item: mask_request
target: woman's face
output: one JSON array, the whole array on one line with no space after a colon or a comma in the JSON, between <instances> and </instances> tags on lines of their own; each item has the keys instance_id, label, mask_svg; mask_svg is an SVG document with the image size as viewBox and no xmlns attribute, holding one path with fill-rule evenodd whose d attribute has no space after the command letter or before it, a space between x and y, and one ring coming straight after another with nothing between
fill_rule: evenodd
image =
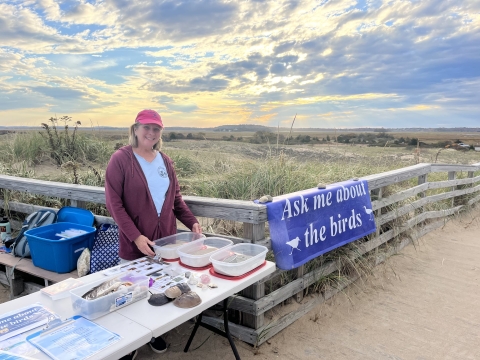
<instances>
[{"instance_id":1,"label":"woman's face","mask_svg":"<svg viewBox=\"0 0 480 360\"><path fill-rule=\"evenodd\" d=\"M140 124L135 130L135 134L137 137L137 143L139 148L147 149L151 149L159 140L161 136L161 132L162 128L155 124Z\"/></svg>"}]
</instances>

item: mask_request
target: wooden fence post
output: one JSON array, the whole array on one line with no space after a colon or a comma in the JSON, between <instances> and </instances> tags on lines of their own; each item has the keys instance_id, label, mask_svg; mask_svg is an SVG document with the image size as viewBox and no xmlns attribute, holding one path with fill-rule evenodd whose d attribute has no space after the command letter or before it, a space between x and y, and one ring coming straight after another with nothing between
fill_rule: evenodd
<instances>
[{"instance_id":1,"label":"wooden fence post","mask_svg":"<svg viewBox=\"0 0 480 360\"><path fill-rule=\"evenodd\" d=\"M382 187L372 190L371 191L371 200L378 200L382 199L383 195L383 192L384 188ZM382 213L382 208L379 208L379 209L375 211L375 218L381 215ZM376 228L376 236L377 238L380 234L380 228L378 225Z\"/></svg>"},{"instance_id":2,"label":"wooden fence post","mask_svg":"<svg viewBox=\"0 0 480 360\"><path fill-rule=\"evenodd\" d=\"M75 207L82 208L86 208L86 201L77 200L71 199L70 202L70 206Z\"/></svg>"},{"instance_id":3,"label":"wooden fence post","mask_svg":"<svg viewBox=\"0 0 480 360\"><path fill-rule=\"evenodd\" d=\"M455 180L456 178L456 172L454 171L449 171L448 174L448 180ZM451 201L451 207L454 207L455 205L455 197L453 197ZM451 189L451 191L455 191L456 187L454 185Z\"/></svg>"},{"instance_id":4,"label":"wooden fence post","mask_svg":"<svg viewBox=\"0 0 480 360\"><path fill-rule=\"evenodd\" d=\"M261 240L265 238L265 222L264 222L257 224L247 223L243 223L243 238L248 239L250 239L252 243L254 243L259 240Z\"/></svg>"},{"instance_id":5,"label":"wooden fence post","mask_svg":"<svg viewBox=\"0 0 480 360\"><path fill-rule=\"evenodd\" d=\"M423 174L423 175L418 176L418 185L419 185L423 184L427 182L427 174ZM422 192L417 195L422 198L426 196L426 192Z\"/></svg>"},{"instance_id":6,"label":"wooden fence post","mask_svg":"<svg viewBox=\"0 0 480 360\"><path fill-rule=\"evenodd\" d=\"M243 232L243 238L250 239L252 243L265 238L265 222L257 224L245 223L243 225L244 234ZM257 300L265 296L265 283L259 284L254 284L241 291L241 295L247 298ZM264 314L256 316L251 314L242 313L241 317L243 325L253 329L258 329L264 325Z\"/></svg>"}]
</instances>

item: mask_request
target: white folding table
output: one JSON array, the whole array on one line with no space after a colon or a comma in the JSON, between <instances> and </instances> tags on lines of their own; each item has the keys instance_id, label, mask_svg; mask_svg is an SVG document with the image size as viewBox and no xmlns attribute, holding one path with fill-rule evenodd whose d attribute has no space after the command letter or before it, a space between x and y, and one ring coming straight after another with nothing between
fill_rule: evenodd
<instances>
[{"instance_id":1,"label":"white folding table","mask_svg":"<svg viewBox=\"0 0 480 360\"><path fill-rule=\"evenodd\" d=\"M151 306L145 301L138 302L117 311L120 314L151 330L154 337L157 337L165 333L199 314L195 327L185 348L186 352L199 325L226 337L229 341L236 358L239 359L238 353L230 336L228 325L228 320L224 324L226 328L224 332L220 331L208 325L201 322L201 313L211 307L223 301L224 321L228 319L227 298L260 280L275 271L276 267L275 263L266 260L265 265L246 277L236 280L229 280L220 278L210 275L209 270L195 271L195 273L202 274L207 274L211 276L211 281L217 284L218 288L203 290L193 285L188 285L202 298L202 303L194 308L186 309L178 308L170 302L162 306ZM184 268L187 271L193 271Z\"/></svg>"},{"instance_id":2,"label":"white folding table","mask_svg":"<svg viewBox=\"0 0 480 360\"><path fill-rule=\"evenodd\" d=\"M226 299L231 296L274 272L276 267L274 263L267 261L265 265L246 277L238 280L227 280L211 276L213 282L217 284L218 288L203 290L193 285L189 286L202 298L202 303L194 308L185 309L179 308L170 303L158 307L150 305L147 301L148 297L92 321L121 336L121 340L111 345L95 355L90 359L99 359L116 360L149 342L152 337L157 337L178 326L188 320L200 314L205 310L223 301L226 306ZM54 301L40 292L32 294L9 301L0 305L0 315L35 303L39 303L53 311L63 320L75 315L72 306L70 297ZM92 282L104 277L100 272L80 278L86 283ZM46 354L38 353L34 357L40 359L50 359ZM209 274L208 270L194 272ZM33 333L39 331L38 327L28 333ZM232 348L236 351L233 342L229 337Z\"/></svg>"},{"instance_id":3,"label":"white folding table","mask_svg":"<svg viewBox=\"0 0 480 360\"><path fill-rule=\"evenodd\" d=\"M152 337L151 331L132 320L115 312L113 312L92 321L99 325L121 336L121 340L109 346L89 359L101 359L116 360L142 346L150 341ZM7 313L37 303L41 304L55 313L63 320L75 316L71 303L70 297L53 301L48 296L43 294L40 291L35 293L9 301L0 305L0 314ZM48 356L41 352L36 354L32 357L40 359L50 359ZM28 334L37 332L42 328L37 328L28 332ZM87 280L95 280L97 274L93 274L90 279L81 278Z\"/></svg>"}]
</instances>

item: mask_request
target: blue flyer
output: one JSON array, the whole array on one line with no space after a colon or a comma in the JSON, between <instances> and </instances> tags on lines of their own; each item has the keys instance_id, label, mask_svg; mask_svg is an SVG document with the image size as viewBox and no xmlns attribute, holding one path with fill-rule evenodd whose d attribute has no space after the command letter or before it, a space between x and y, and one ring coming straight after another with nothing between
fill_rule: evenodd
<instances>
[{"instance_id":1,"label":"blue flyer","mask_svg":"<svg viewBox=\"0 0 480 360\"><path fill-rule=\"evenodd\" d=\"M4 314L0 316L0 341L2 341L45 324L49 321L58 317L56 315L39 304L33 304L33 305L26 307Z\"/></svg>"},{"instance_id":2,"label":"blue flyer","mask_svg":"<svg viewBox=\"0 0 480 360\"><path fill-rule=\"evenodd\" d=\"M97 353L121 339L119 335L115 334L93 322L79 316L76 316L48 330L38 332L27 337L28 341L53 359L60 360L80 360L85 359Z\"/></svg>"},{"instance_id":3,"label":"blue flyer","mask_svg":"<svg viewBox=\"0 0 480 360\"><path fill-rule=\"evenodd\" d=\"M0 350L0 360L34 360L34 358L24 356Z\"/></svg>"}]
</instances>

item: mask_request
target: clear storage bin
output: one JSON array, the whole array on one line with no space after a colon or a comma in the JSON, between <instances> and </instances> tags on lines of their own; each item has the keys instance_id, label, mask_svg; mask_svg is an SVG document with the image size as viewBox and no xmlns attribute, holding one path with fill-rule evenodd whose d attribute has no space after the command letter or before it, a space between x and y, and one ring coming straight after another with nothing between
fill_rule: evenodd
<instances>
[{"instance_id":1,"label":"clear storage bin","mask_svg":"<svg viewBox=\"0 0 480 360\"><path fill-rule=\"evenodd\" d=\"M217 273L229 276L240 276L250 271L263 264L268 250L265 246L247 243L241 243L220 250L211 255L210 258L213 268Z\"/></svg>"},{"instance_id":2,"label":"clear storage bin","mask_svg":"<svg viewBox=\"0 0 480 360\"><path fill-rule=\"evenodd\" d=\"M70 291L72 305L75 315L80 315L90 320L95 319L139 300L147 297L148 293L149 280L149 276L136 275L132 273L127 273L120 276L115 276L108 278L104 278L80 287L74 289ZM85 300L82 296L96 286L108 281L117 278L122 282L132 282L133 284L124 289L119 290L104 296L91 300Z\"/></svg>"},{"instance_id":3,"label":"clear storage bin","mask_svg":"<svg viewBox=\"0 0 480 360\"><path fill-rule=\"evenodd\" d=\"M177 251L179 247L186 244L191 242L205 237L205 235L192 232L184 232L169 236L158 239L154 241L155 245L152 247L157 255L164 259L171 260L179 258L179 255Z\"/></svg>"},{"instance_id":4,"label":"clear storage bin","mask_svg":"<svg viewBox=\"0 0 480 360\"><path fill-rule=\"evenodd\" d=\"M177 249L181 262L186 265L193 267L204 267L210 264L210 257L213 253L226 246L232 245L234 243L230 240L218 237L208 237L191 242L182 246Z\"/></svg>"}]
</instances>

